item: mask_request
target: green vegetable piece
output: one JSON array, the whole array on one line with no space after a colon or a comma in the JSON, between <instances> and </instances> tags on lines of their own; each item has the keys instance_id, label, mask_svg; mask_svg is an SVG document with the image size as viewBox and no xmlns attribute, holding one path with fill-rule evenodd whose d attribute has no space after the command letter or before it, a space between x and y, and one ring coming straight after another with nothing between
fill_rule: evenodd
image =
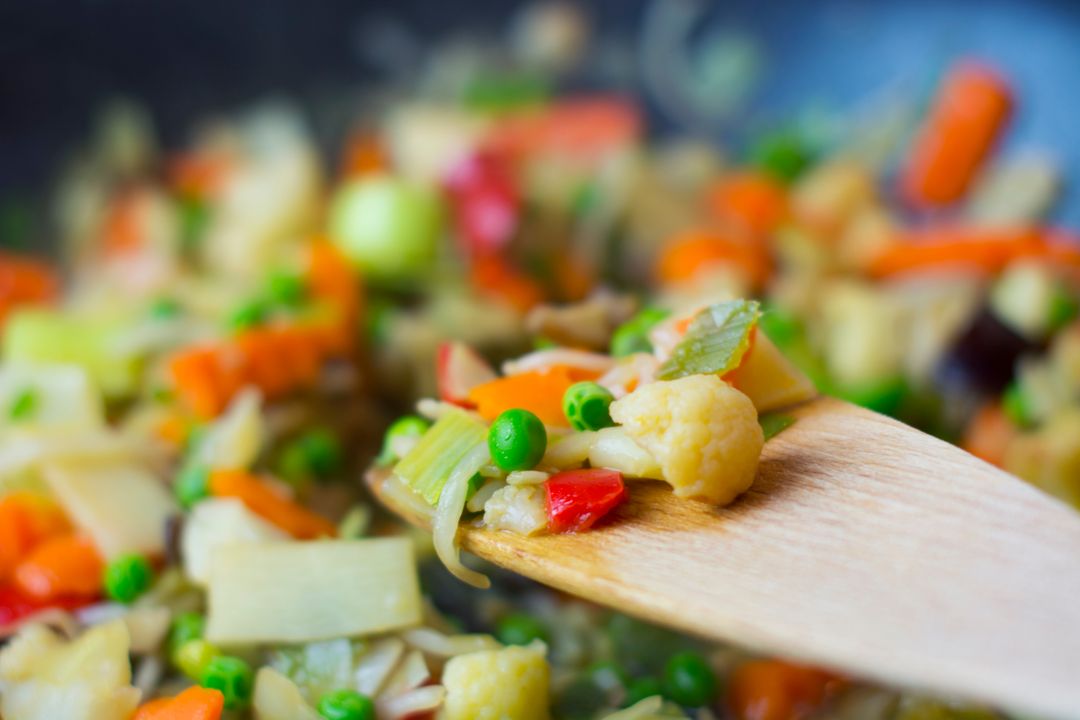
<instances>
[{"instance_id":1,"label":"green vegetable piece","mask_svg":"<svg viewBox=\"0 0 1080 720\"><path fill-rule=\"evenodd\" d=\"M341 469L343 459L341 446L337 437L327 429L316 429L308 432L298 439L297 443L303 454L305 465L310 474L320 479L326 479L331 477Z\"/></svg>"},{"instance_id":2,"label":"green vegetable piece","mask_svg":"<svg viewBox=\"0 0 1080 720\"><path fill-rule=\"evenodd\" d=\"M892 377L868 383L835 387L834 391L837 396L852 403L886 415L894 415L900 407L908 391L907 382L901 377Z\"/></svg>"},{"instance_id":3,"label":"green vegetable piece","mask_svg":"<svg viewBox=\"0 0 1080 720\"><path fill-rule=\"evenodd\" d=\"M307 295L307 287L303 278L297 274L280 271L272 274L268 280L267 294L270 301L277 305L293 308L301 304Z\"/></svg>"},{"instance_id":4,"label":"green vegetable piece","mask_svg":"<svg viewBox=\"0 0 1080 720\"><path fill-rule=\"evenodd\" d=\"M383 175L352 181L342 186L332 200L329 215L330 236L350 261L374 279L395 282L405 281L427 273L433 265L443 224L443 211L439 194L432 189Z\"/></svg>"},{"instance_id":5,"label":"green vegetable piece","mask_svg":"<svg viewBox=\"0 0 1080 720\"><path fill-rule=\"evenodd\" d=\"M770 413L758 418L766 441L774 437L795 422L795 418L788 415L777 413Z\"/></svg>"},{"instance_id":6,"label":"green vegetable piece","mask_svg":"<svg viewBox=\"0 0 1080 720\"><path fill-rule=\"evenodd\" d=\"M180 230L181 246L186 253L193 253L198 246L209 224L210 216L210 211L206 203L197 198L189 197L184 197L179 200L178 208L180 219Z\"/></svg>"},{"instance_id":7,"label":"green vegetable piece","mask_svg":"<svg viewBox=\"0 0 1080 720\"><path fill-rule=\"evenodd\" d=\"M153 582L153 570L149 562L144 556L136 554L125 554L115 558L106 565L104 572L103 584L106 595L112 600L125 604L129 604L146 592Z\"/></svg>"},{"instance_id":8,"label":"green vegetable piece","mask_svg":"<svg viewBox=\"0 0 1080 720\"><path fill-rule=\"evenodd\" d=\"M207 688L219 690L224 696L225 700L224 707L229 710L240 710L247 706L250 701L253 688L253 672L248 663L236 657L223 655L218 655L207 663L199 677L199 684Z\"/></svg>"},{"instance_id":9,"label":"green vegetable piece","mask_svg":"<svg viewBox=\"0 0 1080 720\"><path fill-rule=\"evenodd\" d=\"M174 492L182 507L189 509L197 503L209 496L209 469L202 465L190 465L180 470L174 485Z\"/></svg>"},{"instance_id":10,"label":"green vegetable piece","mask_svg":"<svg viewBox=\"0 0 1080 720\"><path fill-rule=\"evenodd\" d=\"M481 421L463 410L451 410L438 420L420 439L395 467L394 472L431 505L436 505L444 487L455 467L479 445L484 443L488 435L487 426Z\"/></svg>"},{"instance_id":11,"label":"green vegetable piece","mask_svg":"<svg viewBox=\"0 0 1080 720\"><path fill-rule=\"evenodd\" d=\"M205 617L197 612L185 612L176 616L173 620L170 627L167 642L169 657L173 658L174 664L178 664L175 659L180 648L190 641L202 639L205 627Z\"/></svg>"},{"instance_id":12,"label":"green vegetable piece","mask_svg":"<svg viewBox=\"0 0 1080 720\"><path fill-rule=\"evenodd\" d=\"M652 677L643 677L631 681L626 690L625 698L622 704L623 707L628 707L648 698L662 695L662 687L660 681Z\"/></svg>"},{"instance_id":13,"label":"green vegetable piece","mask_svg":"<svg viewBox=\"0 0 1080 720\"><path fill-rule=\"evenodd\" d=\"M245 303L234 310L229 319L229 325L232 330L237 332L249 329L257 326L265 322L269 314L269 306L262 300L253 300Z\"/></svg>"},{"instance_id":14,"label":"green vegetable piece","mask_svg":"<svg viewBox=\"0 0 1080 720\"><path fill-rule=\"evenodd\" d=\"M546 451L547 441L546 429L540 419L533 413L524 409L516 408L505 411L496 418L488 433L488 446L495 464L500 468L508 472L531 469L540 461Z\"/></svg>"},{"instance_id":15,"label":"green vegetable piece","mask_svg":"<svg viewBox=\"0 0 1080 720\"><path fill-rule=\"evenodd\" d=\"M610 345L611 354L616 357L623 357L640 352L650 353L653 348L648 336L652 328L667 318L669 312L660 308L645 308L637 313L634 317L624 323L613 333Z\"/></svg>"},{"instance_id":16,"label":"green vegetable piece","mask_svg":"<svg viewBox=\"0 0 1080 720\"><path fill-rule=\"evenodd\" d=\"M325 695L320 701L318 707L319 714L326 720L374 720L376 716L374 703L370 698L354 690L342 689Z\"/></svg>"},{"instance_id":17,"label":"green vegetable piece","mask_svg":"<svg viewBox=\"0 0 1080 720\"><path fill-rule=\"evenodd\" d=\"M761 137L751 150L751 162L777 180L784 183L792 183L809 166L813 159L813 154L802 140L793 132L778 132Z\"/></svg>"},{"instance_id":18,"label":"green vegetable piece","mask_svg":"<svg viewBox=\"0 0 1080 720\"><path fill-rule=\"evenodd\" d=\"M716 690L716 680L712 669L707 662L700 654L693 652L684 652L671 657L665 668L662 684L664 695L671 700L687 707L700 707L708 704L714 697Z\"/></svg>"},{"instance_id":19,"label":"green vegetable piece","mask_svg":"<svg viewBox=\"0 0 1080 720\"><path fill-rule=\"evenodd\" d=\"M600 712L609 705L609 699L603 689L598 686L590 676L580 676L575 679L560 692L553 707L553 716L567 720L591 720L599 716Z\"/></svg>"},{"instance_id":20,"label":"green vegetable piece","mask_svg":"<svg viewBox=\"0 0 1080 720\"><path fill-rule=\"evenodd\" d=\"M179 315L182 309L180 305L176 300L166 297L162 297L154 300L150 305L148 309L148 315L155 320L161 320L170 319Z\"/></svg>"},{"instance_id":21,"label":"green vegetable piece","mask_svg":"<svg viewBox=\"0 0 1080 720\"><path fill-rule=\"evenodd\" d=\"M36 390L32 388L25 388L16 394L9 407L8 413L11 420L16 421L28 420L34 415L37 408L38 400L38 394Z\"/></svg>"},{"instance_id":22,"label":"green vegetable piece","mask_svg":"<svg viewBox=\"0 0 1080 720\"><path fill-rule=\"evenodd\" d=\"M515 612L504 616L498 623L496 629L496 636L500 642L506 645L527 645L536 640L548 641L549 635L547 629L543 623L532 615L520 612Z\"/></svg>"},{"instance_id":23,"label":"green vegetable piece","mask_svg":"<svg viewBox=\"0 0 1080 720\"><path fill-rule=\"evenodd\" d=\"M1018 427L1027 429L1032 427L1037 423L1027 395L1024 391L1022 384L1017 381L1013 381L1005 389L1002 396L1002 409L1011 422Z\"/></svg>"},{"instance_id":24,"label":"green vegetable piece","mask_svg":"<svg viewBox=\"0 0 1080 720\"><path fill-rule=\"evenodd\" d=\"M801 320L788 310L774 306L764 308L759 319L759 327L778 348L784 350L794 343L802 339L804 335L804 329Z\"/></svg>"},{"instance_id":25,"label":"green vegetable piece","mask_svg":"<svg viewBox=\"0 0 1080 720\"><path fill-rule=\"evenodd\" d=\"M1052 333L1071 323L1080 313L1080 301L1065 288L1059 287L1050 300L1048 311L1047 327Z\"/></svg>"},{"instance_id":26,"label":"green vegetable piece","mask_svg":"<svg viewBox=\"0 0 1080 720\"><path fill-rule=\"evenodd\" d=\"M566 391L563 398L563 411L573 428L579 431L594 431L615 425L610 416L610 405L615 400L611 392L597 383L589 381L583 381L570 386Z\"/></svg>"},{"instance_id":27,"label":"green vegetable piece","mask_svg":"<svg viewBox=\"0 0 1080 720\"><path fill-rule=\"evenodd\" d=\"M218 648L201 638L187 641L177 649L172 659L177 668L187 676L193 680L199 681L212 661L220 655Z\"/></svg>"},{"instance_id":28,"label":"green vegetable piece","mask_svg":"<svg viewBox=\"0 0 1080 720\"><path fill-rule=\"evenodd\" d=\"M749 348L751 336L760 316L760 304L756 301L734 300L715 304L703 310L694 317L684 337L674 349L671 356L659 369L657 377L662 380L671 380L695 374L723 374L737 367L742 357Z\"/></svg>"},{"instance_id":29,"label":"green vegetable piece","mask_svg":"<svg viewBox=\"0 0 1080 720\"><path fill-rule=\"evenodd\" d=\"M478 111L499 112L542 103L550 96L550 90L546 80L541 74L527 73L488 72L480 74L473 78L465 88L462 100L465 105Z\"/></svg>"}]
</instances>

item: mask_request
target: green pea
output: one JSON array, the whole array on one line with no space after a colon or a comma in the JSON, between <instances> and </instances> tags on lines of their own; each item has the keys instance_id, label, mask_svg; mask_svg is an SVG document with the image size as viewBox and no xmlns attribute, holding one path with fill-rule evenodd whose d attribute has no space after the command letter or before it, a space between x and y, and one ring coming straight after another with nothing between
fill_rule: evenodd
<instances>
[{"instance_id":1,"label":"green pea","mask_svg":"<svg viewBox=\"0 0 1080 720\"><path fill-rule=\"evenodd\" d=\"M563 411L573 428L580 431L595 431L614 425L610 415L610 405L614 400L614 396L607 389L595 382L585 381L570 386L563 395Z\"/></svg>"},{"instance_id":2,"label":"green pea","mask_svg":"<svg viewBox=\"0 0 1080 720\"><path fill-rule=\"evenodd\" d=\"M613 333L610 345L612 355L616 357L622 357L640 352L652 352L652 345L648 335L653 327L668 317L668 311L658 308L645 308L618 328Z\"/></svg>"},{"instance_id":3,"label":"green pea","mask_svg":"<svg viewBox=\"0 0 1080 720\"><path fill-rule=\"evenodd\" d=\"M499 622L496 628L496 636L504 645L527 645L536 640L548 641L548 633L545 625L536 618L526 613L512 613L503 617Z\"/></svg>"},{"instance_id":4,"label":"green pea","mask_svg":"<svg viewBox=\"0 0 1080 720\"><path fill-rule=\"evenodd\" d=\"M608 693L621 690L631 682L630 678L624 669L617 663L610 661L600 661L590 665L587 671L592 681L599 687Z\"/></svg>"},{"instance_id":5,"label":"green pea","mask_svg":"<svg viewBox=\"0 0 1080 720\"><path fill-rule=\"evenodd\" d=\"M547 438L546 429L538 417L528 410L516 408L504 412L496 418L489 431L488 444L493 459L496 465L506 471L527 470L536 466L546 452Z\"/></svg>"},{"instance_id":6,"label":"green pea","mask_svg":"<svg viewBox=\"0 0 1080 720\"><path fill-rule=\"evenodd\" d=\"M150 317L156 320L163 320L173 318L180 314L182 309L180 304L176 300L166 297L162 297L153 301L148 308L148 313Z\"/></svg>"},{"instance_id":7,"label":"green pea","mask_svg":"<svg viewBox=\"0 0 1080 720\"><path fill-rule=\"evenodd\" d=\"M314 476L325 480L340 470L342 463L342 450L338 438L327 429L317 429L308 432L300 438L299 442L303 450L308 467Z\"/></svg>"},{"instance_id":8,"label":"green pea","mask_svg":"<svg viewBox=\"0 0 1080 720\"><path fill-rule=\"evenodd\" d=\"M15 395L9 407L8 413L11 420L16 421L26 420L32 417L37 409L38 401L38 392L33 388L24 388Z\"/></svg>"},{"instance_id":9,"label":"green pea","mask_svg":"<svg viewBox=\"0 0 1080 720\"><path fill-rule=\"evenodd\" d=\"M238 710L247 706L250 701L253 687L253 672L248 663L236 657L223 655L218 655L207 663L199 677L199 684L207 688L219 690L223 695L225 700L224 707L229 710Z\"/></svg>"},{"instance_id":10,"label":"green pea","mask_svg":"<svg viewBox=\"0 0 1080 720\"><path fill-rule=\"evenodd\" d=\"M147 591L153 582L153 570L149 562L144 556L136 554L127 554L115 558L106 565L104 572L103 584L106 595L111 599L119 603L129 604Z\"/></svg>"},{"instance_id":11,"label":"green pea","mask_svg":"<svg viewBox=\"0 0 1080 720\"><path fill-rule=\"evenodd\" d=\"M1014 381L1005 388L1002 397L1002 409L1011 422L1021 428L1029 428L1036 424L1030 404L1029 399L1022 386L1019 382Z\"/></svg>"},{"instance_id":12,"label":"green pea","mask_svg":"<svg viewBox=\"0 0 1080 720\"><path fill-rule=\"evenodd\" d=\"M212 661L220 655L218 648L205 640L199 638L190 640L181 645L172 656L173 664L188 677L194 680L199 680Z\"/></svg>"},{"instance_id":13,"label":"green pea","mask_svg":"<svg viewBox=\"0 0 1080 720\"><path fill-rule=\"evenodd\" d=\"M285 272L276 272L271 275L268 280L267 294L271 302L286 307L295 307L303 301L307 293L307 289L304 279L296 274Z\"/></svg>"},{"instance_id":14,"label":"green pea","mask_svg":"<svg viewBox=\"0 0 1080 720\"><path fill-rule=\"evenodd\" d=\"M167 641L169 656L175 658L178 651L189 641L202 639L205 626L205 618L197 612L185 612L176 616L171 623Z\"/></svg>"},{"instance_id":15,"label":"green pea","mask_svg":"<svg viewBox=\"0 0 1080 720\"><path fill-rule=\"evenodd\" d=\"M354 690L345 689L336 691L323 696L318 705L318 712L326 720L374 720L376 716L374 703L370 698Z\"/></svg>"},{"instance_id":16,"label":"green pea","mask_svg":"<svg viewBox=\"0 0 1080 720\"><path fill-rule=\"evenodd\" d=\"M244 303L234 310L229 319L229 326L235 331L241 331L255 327L265 322L269 313L269 309L266 303L261 300L255 300Z\"/></svg>"},{"instance_id":17,"label":"green pea","mask_svg":"<svg viewBox=\"0 0 1080 720\"><path fill-rule=\"evenodd\" d=\"M395 282L405 281L427 273L435 261L443 220L443 209L439 194L432 189L388 176L382 175L349 182L340 187L332 200L329 212L330 236L350 261L374 279Z\"/></svg>"},{"instance_id":18,"label":"green pea","mask_svg":"<svg viewBox=\"0 0 1080 720\"><path fill-rule=\"evenodd\" d=\"M688 651L676 655L670 658L665 668L662 684L664 695L671 700L687 707L700 707L709 703L715 695L716 681L712 668L700 654Z\"/></svg>"},{"instance_id":19,"label":"green pea","mask_svg":"<svg viewBox=\"0 0 1080 720\"><path fill-rule=\"evenodd\" d=\"M193 464L183 468L179 473L174 484L174 493L183 508L192 508L196 503L209 496L209 469L203 465Z\"/></svg>"},{"instance_id":20,"label":"green pea","mask_svg":"<svg viewBox=\"0 0 1080 720\"><path fill-rule=\"evenodd\" d=\"M624 700L622 704L624 707L628 707L648 698L661 695L662 689L660 681L652 677L643 677L631 681L627 686Z\"/></svg>"},{"instance_id":21,"label":"green pea","mask_svg":"<svg viewBox=\"0 0 1080 720\"><path fill-rule=\"evenodd\" d=\"M774 306L768 306L759 317L759 327L779 348L786 348L803 337L804 332L802 323L798 317L786 309Z\"/></svg>"}]
</instances>

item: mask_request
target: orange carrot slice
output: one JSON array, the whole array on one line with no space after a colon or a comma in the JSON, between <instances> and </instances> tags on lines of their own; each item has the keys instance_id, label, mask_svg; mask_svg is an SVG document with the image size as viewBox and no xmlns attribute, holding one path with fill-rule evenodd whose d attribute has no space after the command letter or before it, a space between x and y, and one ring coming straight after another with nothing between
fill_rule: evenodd
<instances>
[{"instance_id":1,"label":"orange carrot slice","mask_svg":"<svg viewBox=\"0 0 1080 720\"><path fill-rule=\"evenodd\" d=\"M210 489L213 496L239 498L250 510L298 539L310 539L326 536L332 537L336 535L336 526L325 518L284 497L262 480L244 471L212 471L210 478Z\"/></svg>"},{"instance_id":2,"label":"orange carrot slice","mask_svg":"<svg viewBox=\"0 0 1080 720\"><path fill-rule=\"evenodd\" d=\"M14 576L16 587L27 596L44 601L67 597L93 598L100 593L104 563L95 546L87 537L76 534L65 534L46 541L33 550L15 569Z\"/></svg>"},{"instance_id":3,"label":"orange carrot slice","mask_svg":"<svg viewBox=\"0 0 1080 720\"><path fill-rule=\"evenodd\" d=\"M709 267L726 264L733 266L746 276L754 286L760 286L768 279L770 268L767 256L759 249L747 243L704 229L695 229L674 236L665 243L657 262L657 275L662 283L670 285L689 281L700 271Z\"/></svg>"},{"instance_id":4,"label":"orange carrot slice","mask_svg":"<svg viewBox=\"0 0 1080 720\"><path fill-rule=\"evenodd\" d=\"M709 209L718 220L753 236L763 237L771 233L784 219L788 212L788 197L784 187L763 173L746 171L724 176L708 191L707 202Z\"/></svg>"},{"instance_id":5,"label":"orange carrot slice","mask_svg":"<svg viewBox=\"0 0 1080 720\"><path fill-rule=\"evenodd\" d=\"M163 698L151 701L141 706L131 720L220 720L224 707L224 696L219 690L193 686L170 698Z\"/></svg>"},{"instance_id":6,"label":"orange carrot slice","mask_svg":"<svg viewBox=\"0 0 1080 720\"><path fill-rule=\"evenodd\" d=\"M598 374L564 365L554 365L549 368L502 377L474 387L468 394L469 401L475 404L478 413L487 420L493 420L506 410L517 408L528 410L537 415L544 424L554 427L569 427L569 423L563 412L562 399L566 389L576 382L595 379Z\"/></svg>"}]
</instances>

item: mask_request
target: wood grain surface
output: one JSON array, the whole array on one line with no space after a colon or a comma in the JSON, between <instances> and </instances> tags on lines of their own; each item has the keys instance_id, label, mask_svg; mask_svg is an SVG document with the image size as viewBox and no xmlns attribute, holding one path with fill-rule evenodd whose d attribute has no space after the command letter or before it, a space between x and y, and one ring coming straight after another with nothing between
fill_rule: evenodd
<instances>
[{"instance_id":1,"label":"wood grain surface","mask_svg":"<svg viewBox=\"0 0 1080 720\"><path fill-rule=\"evenodd\" d=\"M1025 483L948 444L888 418L839 401L822 398L791 411L799 420L766 444L754 486L732 506L720 509L674 497L663 483L632 484L629 499L609 520L588 533L531 537L462 526L459 539L468 551L553 587L685 631L903 686L965 697L1054 718L1080 718L1080 514ZM379 476L368 477L377 494Z\"/></svg>"}]
</instances>

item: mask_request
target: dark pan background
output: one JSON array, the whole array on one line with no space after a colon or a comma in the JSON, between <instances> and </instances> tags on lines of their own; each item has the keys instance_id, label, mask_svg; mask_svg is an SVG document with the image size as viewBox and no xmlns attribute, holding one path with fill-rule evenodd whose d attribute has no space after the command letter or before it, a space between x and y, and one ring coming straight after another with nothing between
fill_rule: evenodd
<instances>
[{"instance_id":1,"label":"dark pan background","mask_svg":"<svg viewBox=\"0 0 1080 720\"><path fill-rule=\"evenodd\" d=\"M169 0L0 0L0 194L30 194L48 181L64 154L86 133L92 112L103 99L123 93L147 103L165 140L178 143L195 119L209 112L239 107L272 94L308 100L361 84L374 72L361 45L373 24L390 18L431 39L456 28L497 33L521 3L504 0L396 0L392 3L357 0L266 0L201 2ZM778 118L809 101L848 104L899 78L931 81L950 58L971 53L996 62L1013 79L1021 97L1020 110L1008 140L1009 147L1053 150L1069 176L1080 177L1080 0L897 0L893 2L866 0L733 0L714 4L709 21L751 33L770 50L762 85L754 100L758 113ZM644 15L645 0L597 0L586 4L600 33L634 38ZM1080 195L1073 182L1056 220L1080 229Z\"/></svg>"}]
</instances>

